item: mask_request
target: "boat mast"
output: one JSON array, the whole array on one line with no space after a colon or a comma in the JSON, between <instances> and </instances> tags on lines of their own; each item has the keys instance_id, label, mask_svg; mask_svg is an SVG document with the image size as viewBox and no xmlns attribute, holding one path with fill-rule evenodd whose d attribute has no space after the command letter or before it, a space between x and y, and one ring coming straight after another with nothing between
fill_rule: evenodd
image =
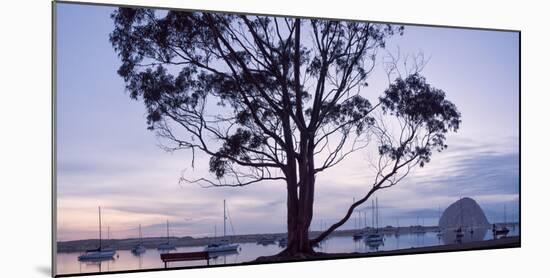
<instances>
[{"instance_id":1,"label":"boat mast","mask_svg":"<svg viewBox=\"0 0 550 278\"><path fill-rule=\"evenodd\" d=\"M378 232L379 224L379 214L378 203L378 199L376 196L376 228Z\"/></svg>"},{"instance_id":2,"label":"boat mast","mask_svg":"<svg viewBox=\"0 0 550 278\"><path fill-rule=\"evenodd\" d=\"M354 229L357 229L357 216L355 213L354 217L355 215L354 220ZM352 204L356 203L355 202L355 198L354 196Z\"/></svg>"},{"instance_id":3,"label":"boat mast","mask_svg":"<svg viewBox=\"0 0 550 278\"><path fill-rule=\"evenodd\" d=\"M224 219L223 234L224 240L226 236L226 200L224 199L223 203L224 213L223 217Z\"/></svg>"},{"instance_id":4,"label":"boat mast","mask_svg":"<svg viewBox=\"0 0 550 278\"><path fill-rule=\"evenodd\" d=\"M374 200L372 200L372 227L374 230Z\"/></svg>"},{"instance_id":5,"label":"boat mast","mask_svg":"<svg viewBox=\"0 0 550 278\"><path fill-rule=\"evenodd\" d=\"M364 219L364 224L366 230L367 227L367 213L365 210L363 213Z\"/></svg>"},{"instance_id":6,"label":"boat mast","mask_svg":"<svg viewBox=\"0 0 550 278\"><path fill-rule=\"evenodd\" d=\"M167 232L167 245L169 245L169 221L167 220L166 222L167 226L166 230Z\"/></svg>"},{"instance_id":7,"label":"boat mast","mask_svg":"<svg viewBox=\"0 0 550 278\"><path fill-rule=\"evenodd\" d=\"M98 206L99 216L99 249L101 249L102 242L101 231L101 211L100 206Z\"/></svg>"},{"instance_id":8,"label":"boat mast","mask_svg":"<svg viewBox=\"0 0 550 278\"><path fill-rule=\"evenodd\" d=\"M438 230L441 231L441 229L439 227L440 224L439 224L441 220L442 215L441 212L440 205L438 205L438 217L437 222Z\"/></svg>"},{"instance_id":9,"label":"boat mast","mask_svg":"<svg viewBox=\"0 0 550 278\"><path fill-rule=\"evenodd\" d=\"M461 203L462 197L459 197L459 201L457 202L459 202L460 218L460 224L459 228L461 232L462 231L463 221L462 203L462 201Z\"/></svg>"},{"instance_id":10,"label":"boat mast","mask_svg":"<svg viewBox=\"0 0 550 278\"><path fill-rule=\"evenodd\" d=\"M462 206L462 202L460 202L460 219L461 217L460 221L460 225L462 229L463 223L463 215Z\"/></svg>"},{"instance_id":11,"label":"boat mast","mask_svg":"<svg viewBox=\"0 0 550 278\"><path fill-rule=\"evenodd\" d=\"M142 237L141 224L139 224L139 230L140 244L142 244Z\"/></svg>"},{"instance_id":12,"label":"boat mast","mask_svg":"<svg viewBox=\"0 0 550 278\"><path fill-rule=\"evenodd\" d=\"M504 205L504 225L506 228L506 205Z\"/></svg>"}]
</instances>

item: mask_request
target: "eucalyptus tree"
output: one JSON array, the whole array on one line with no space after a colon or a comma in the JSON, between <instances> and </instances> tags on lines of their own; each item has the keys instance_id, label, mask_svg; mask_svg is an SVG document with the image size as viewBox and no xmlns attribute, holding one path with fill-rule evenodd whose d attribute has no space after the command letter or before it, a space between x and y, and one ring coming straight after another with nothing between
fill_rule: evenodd
<instances>
[{"instance_id":1,"label":"eucalyptus tree","mask_svg":"<svg viewBox=\"0 0 550 278\"><path fill-rule=\"evenodd\" d=\"M367 98L364 92L376 63L377 51L384 48L388 37L403 34L404 27L385 24L271 16L258 16L199 12L120 8L113 13L114 29L110 35L110 40L121 61L118 73L124 80L131 98L144 102L147 112L147 126L163 139L164 147L170 151L187 150L192 154L191 165L195 165L195 154L200 151L210 157L208 168L212 175L192 180L182 176L185 181L200 183L204 186L244 186L277 180L286 186L288 247L280 254L288 256L306 256L314 253L312 246L325 238L349 219L355 208L365 202L375 191L393 186L405 177L415 165L425 166L433 152L445 149L445 134L451 131L456 132L460 123L460 114L454 104L446 99L443 91L433 87L417 72L397 78L378 96ZM356 151L366 150L373 145L378 159L372 165L376 174L361 193L363 197L352 203L343 217L314 239L309 239L308 232L312 220L317 175L340 163ZM400 128L387 128L390 123Z\"/></svg>"}]
</instances>

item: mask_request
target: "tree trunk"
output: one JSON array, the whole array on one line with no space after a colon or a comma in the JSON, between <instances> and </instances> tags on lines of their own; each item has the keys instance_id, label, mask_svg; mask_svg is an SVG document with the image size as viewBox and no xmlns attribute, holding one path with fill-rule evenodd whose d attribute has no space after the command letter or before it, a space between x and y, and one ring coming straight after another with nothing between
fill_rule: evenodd
<instances>
[{"instance_id":1,"label":"tree trunk","mask_svg":"<svg viewBox=\"0 0 550 278\"><path fill-rule=\"evenodd\" d=\"M294 55L293 60L294 82L294 89L296 96L296 113L298 119L296 123L300 132L300 137L299 154L295 155L293 149L287 150L287 167L286 171L288 196L287 201L287 219L288 247L281 253L288 256L295 257L304 257L313 254L309 237L309 229L313 215L314 179L314 166L313 161L314 153L313 136L306 126L303 116L300 76L300 19L295 19ZM285 134L287 142L292 142L292 132L288 127L287 122L283 120L286 130ZM287 108L290 109L290 100L287 97L284 102L289 105ZM287 121L289 117L285 117Z\"/></svg>"},{"instance_id":2,"label":"tree trunk","mask_svg":"<svg viewBox=\"0 0 550 278\"><path fill-rule=\"evenodd\" d=\"M288 208L287 218L288 217L287 223L288 243L287 247L282 253L289 256L296 257L300 257L306 255L310 255L314 253L312 248L311 248L309 236L309 228L311 220L304 212L300 213L300 210L294 210L289 203ZM299 202L299 207L303 207L303 200Z\"/></svg>"},{"instance_id":3,"label":"tree trunk","mask_svg":"<svg viewBox=\"0 0 550 278\"><path fill-rule=\"evenodd\" d=\"M314 180L308 179L309 174L302 172L304 166L300 163L300 181L295 187L291 182L287 185L287 189L289 189L287 201L287 218L288 246L284 253L290 256L299 256L313 254L313 249L311 248L309 236L309 229L313 213L312 209L313 207L313 188ZM294 196L300 197L296 199Z\"/></svg>"},{"instance_id":4,"label":"tree trunk","mask_svg":"<svg viewBox=\"0 0 550 278\"><path fill-rule=\"evenodd\" d=\"M287 216L288 218L288 244L287 249L283 252L285 255L301 257L314 254L309 237L309 230L313 215L314 192L315 184L314 164L313 161L314 156L313 139L305 132L301 135L300 156L298 162L299 181L296 186L297 191L288 191L289 196L299 195L296 201L296 205L289 203ZM286 189L294 188L291 183ZM288 201L292 200L288 197ZM291 181L287 181L289 184Z\"/></svg>"}]
</instances>

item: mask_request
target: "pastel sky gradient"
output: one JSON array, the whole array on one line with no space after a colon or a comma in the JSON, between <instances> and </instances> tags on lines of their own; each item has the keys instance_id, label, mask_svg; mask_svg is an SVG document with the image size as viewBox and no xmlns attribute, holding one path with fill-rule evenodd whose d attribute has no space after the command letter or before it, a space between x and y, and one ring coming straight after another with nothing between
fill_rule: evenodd
<instances>
[{"instance_id":1,"label":"pastel sky gradient","mask_svg":"<svg viewBox=\"0 0 550 278\"><path fill-rule=\"evenodd\" d=\"M201 188L195 184L178 184L182 169L195 176L206 175L207 157L198 156L195 170L190 169L190 154L185 152L166 153L159 148L159 139L146 129L144 104L131 100L124 88L124 82L116 73L120 62L108 40L108 35L113 29L113 23L109 16L114 9L110 7L57 3L57 198L57 228L59 241L97 237L97 206L102 205L104 227L110 226L111 238L136 237L138 224L142 224L144 236L162 236L166 219L171 221L171 234L178 236L201 236L213 234L215 225L222 226L222 200L227 198L231 219L236 233L283 232L285 219L284 201L287 195L281 183L267 183L241 188ZM503 209L506 205L508 221L518 221L519 208L519 34L512 32L405 26L405 36L391 38L385 51L379 51L380 61L387 51L413 54L422 51L430 60L422 73L431 84L446 91L448 98L456 104L462 114L462 124L458 133L449 135L448 148L445 152L436 154L425 168L417 169L397 186L378 193L381 225L395 225L398 218L401 225L417 224L417 217L427 224L436 224L439 206L443 209L462 196L472 197L482 206L490 222L503 220ZM313 230L319 229L321 223L330 224L343 215L353 198L365 193L372 179L367 153L358 152L343 163L318 176ZM378 97L389 83L379 63L369 82L370 86L362 94ZM352 219L344 227L351 228L355 225Z\"/></svg>"}]
</instances>

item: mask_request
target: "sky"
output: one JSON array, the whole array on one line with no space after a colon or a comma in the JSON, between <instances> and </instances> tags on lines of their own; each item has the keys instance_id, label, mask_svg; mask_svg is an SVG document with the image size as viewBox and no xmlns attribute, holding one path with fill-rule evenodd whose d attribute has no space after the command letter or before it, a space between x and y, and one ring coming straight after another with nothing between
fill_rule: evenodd
<instances>
[{"instance_id":1,"label":"sky","mask_svg":"<svg viewBox=\"0 0 550 278\"><path fill-rule=\"evenodd\" d=\"M167 153L159 147L160 142L153 132L146 129L146 111L142 102L131 100L117 71L120 62L107 37L114 27L111 19L112 7L93 6L57 3L57 234L58 241L97 237L97 207L101 205L104 233L109 229L111 238L137 237L137 226L142 224L144 237L164 236L166 219L170 221L170 234L178 236L211 236L223 226L223 199L227 200L230 219L229 231L236 234L278 232L284 231L286 190L282 183L268 182L240 188L203 188L195 184L179 184L181 172L197 177L208 173L204 166L191 169L190 153L184 152ZM430 60L422 72L433 86L443 89L462 114L462 123L458 133L448 135L448 149L435 155L426 167L416 169L398 185L378 193L380 226L391 225L436 224L440 212L461 197L472 197L482 207L490 222L503 221L505 209L507 221L517 221L519 212L519 40L518 33L447 28L405 26L405 34L389 40L369 81L370 86L363 93L377 98L387 86L388 81L380 61L390 53L413 54L421 52ZM357 152L342 163L317 177L312 231L327 226L341 218L353 199L365 194L372 181L368 154ZM196 165L207 165L208 156L198 155ZM354 217L342 228L354 228L358 217ZM366 212L370 222L370 207L364 205L359 209Z\"/></svg>"}]
</instances>

